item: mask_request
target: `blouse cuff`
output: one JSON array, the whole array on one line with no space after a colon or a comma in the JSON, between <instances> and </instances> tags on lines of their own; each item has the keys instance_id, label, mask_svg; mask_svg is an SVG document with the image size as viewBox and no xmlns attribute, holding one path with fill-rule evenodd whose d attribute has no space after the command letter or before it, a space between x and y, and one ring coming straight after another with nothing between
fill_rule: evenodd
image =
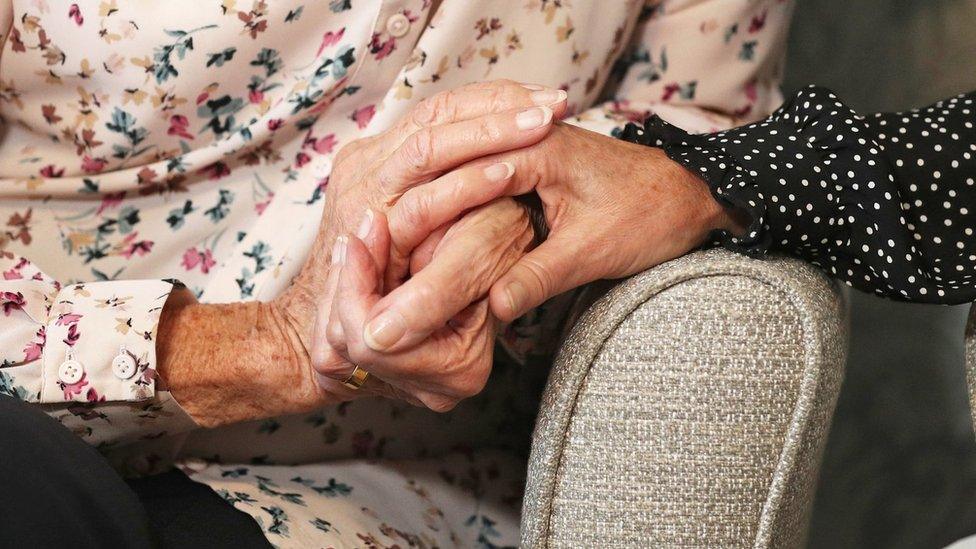
<instances>
[{"instance_id":1,"label":"blouse cuff","mask_svg":"<svg viewBox=\"0 0 976 549\"><path fill-rule=\"evenodd\" d=\"M752 220L745 234L737 236L723 230L715 232L714 237L726 248L753 256L765 255L772 247L783 249L800 249L839 239L846 241L844 220L837 215L844 211L844 192L817 175L839 154L850 155L862 147L855 133L835 139L823 117L854 117L853 113L839 102L829 90L812 87L803 90L767 119L753 124L713 134L690 134L655 116L648 118L642 127L630 124L620 136L628 141L662 148L670 158L701 177L721 204L737 208L749 214ZM801 223L805 231L793 230Z\"/></svg>"},{"instance_id":2,"label":"blouse cuff","mask_svg":"<svg viewBox=\"0 0 976 549\"><path fill-rule=\"evenodd\" d=\"M156 387L156 333L161 311L174 286L173 282L162 280L134 280L85 283L66 286L59 291L54 301L44 330L45 340L42 357L40 403L75 402L142 401L154 398Z\"/></svg>"},{"instance_id":3,"label":"blouse cuff","mask_svg":"<svg viewBox=\"0 0 976 549\"><path fill-rule=\"evenodd\" d=\"M769 246L769 236L763 229L765 217L765 205L761 199L761 194L745 175L743 167L721 148L709 142L706 135L690 134L679 128L668 123L655 114L644 121L643 128L630 123L621 135L624 140L663 149L667 156L704 180L716 200L724 206L736 208L749 214L751 221L745 234L737 236L725 230L713 231L712 239L731 250L753 256L764 255Z\"/></svg>"}]
</instances>

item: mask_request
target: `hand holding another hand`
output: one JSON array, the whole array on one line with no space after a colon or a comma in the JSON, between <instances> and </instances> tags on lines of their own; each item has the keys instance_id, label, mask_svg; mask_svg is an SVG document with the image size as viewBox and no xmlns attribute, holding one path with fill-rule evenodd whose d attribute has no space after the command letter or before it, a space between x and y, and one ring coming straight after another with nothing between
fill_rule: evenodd
<instances>
[{"instance_id":1,"label":"hand holding another hand","mask_svg":"<svg viewBox=\"0 0 976 549\"><path fill-rule=\"evenodd\" d=\"M492 282L489 297L491 312L501 321L511 321L547 299L594 280L627 276L674 258L702 245L713 229L741 230L743 222L714 200L704 182L667 157L663 151L614 139L560 122L542 141L526 147L475 160L462 169L508 162L515 166L514 177L505 183L508 196L536 192L541 200L549 232L547 239ZM367 314L363 338L374 351L388 352L417 344L431 332L431 321L446 319L466 305L454 302L444 295L472 295L463 292L466 279L462 273L455 277L442 277L439 285L414 283L413 278L391 292ZM403 196L390 213L390 229L395 233L409 225L421 225L426 212L437 210L442 218L461 214L465 210L437 194L432 186L422 186ZM413 313L421 302L428 304L423 316ZM442 288L441 296L431 295L433 286ZM484 267L472 262L469 269L487 271Z\"/></svg>"},{"instance_id":2,"label":"hand holding another hand","mask_svg":"<svg viewBox=\"0 0 976 549\"><path fill-rule=\"evenodd\" d=\"M526 252L534 236L524 207L505 197L473 210L440 234L436 234L414 251L413 276L407 284L383 297L381 291L391 242L383 214L372 214L358 235L339 238L333 252L334 267L329 282L337 288L328 325L316 327L312 357L313 366L325 377L337 380L349 377L353 363L366 369L376 381L363 389L442 411L450 410L461 400L481 392L491 370L496 323L489 313L485 297L491 284ZM371 331L364 328L371 310L381 310L401 297L401 288L412 301L396 311L396 318L378 321L381 328ZM396 331L411 325L424 333L420 341L408 342L396 337ZM385 352L377 352L378 342L367 337L397 339Z\"/></svg>"},{"instance_id":3,"label":"hand holding another hand","mask_svg":"<svg viewBox=\"0 0 976 549\"><path fill-rule=\"evenodd\" d=\"M384 133L347 144L336 157L326 191L325 212L311 255L290 288L271 303L202 304L177 291L164 309L159 328L158 369L163 384L200 425L211 426L308 410L364 395L328 378L317 377L311 365L313 342L326 343L325 333L316 336L316 326L325 326L330 316L336 286L329 254L338 235L356 230L368 209L374 211L379 224L399 198L418 186L431 186L434 194L451 196L453 208L471 209L502 195L512 167L508 164L454 169L470 160L531 144L548 134L553 118L563 115L566 94L504 80L471 85L440 94L418 104L402 122ZM412 254L398 251L407 243L411 247L419 243L418 254L442 257L429 233L447 236L448 243L468 241L460 229L448 236L446 227L416 225L397 234L388 258L376 257L375 262L393 261L409 267ZM444 339L452 357L475 356L467 350L492 339L493 325L487 319L487 305L473 309L468 321L455 325L457 337ZM447 379L435 389L415 399L395 385L371 384L378 392L443 409L449 400L429 395L458 391L478 384L477 375L462 383ZM331 368L351 368L348 362L333 350L320 359ZM442 209L424 220L441 226L457 217ZM468 223L475 236L486 227L483 223ZM459 245L464 254L472 253L472 244ZM508 230L517 226L513 217L508 217ZM397 384L407 376L389 376ZM500 241L496 234L484 231L493 241ZM389 250L391 241L387 233L384 246ZM371 247L382 244L366 238Z\"/></svg>"}]
</instances>

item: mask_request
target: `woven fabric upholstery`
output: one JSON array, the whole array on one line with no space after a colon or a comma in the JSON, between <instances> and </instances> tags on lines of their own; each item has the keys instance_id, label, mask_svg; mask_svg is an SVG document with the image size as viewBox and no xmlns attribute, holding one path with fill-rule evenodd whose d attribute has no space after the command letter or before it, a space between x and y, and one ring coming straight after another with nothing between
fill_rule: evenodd
<instances>
[{"instance_id":1,"label":"woven fabric upholstery","mask_svg":"<svg viewBox=\"0 0 976 549\"><path fill-rule=\"evenodd\" d=\"M794 260L753 260L718 250L695 253L625 280L594 304L579 321L562 348L546 388L533 440L522 520L523 547L793 547L803 545L819 464L842 377L846 351L845 310L839 292L819 272Z\"/></svg>"},{"instance_id":2,"label":"woven fabric upholstery","mask_svg":"<svg viewBox=\"0 0 976 549\"><path fill-rule=\"evenodd\" d=\"M971 412L973 416L974 430L976 430L976 304L970 308L970 313L965 333L965 351L968 387L970 396Z\"/></svg>"}]
</instances>

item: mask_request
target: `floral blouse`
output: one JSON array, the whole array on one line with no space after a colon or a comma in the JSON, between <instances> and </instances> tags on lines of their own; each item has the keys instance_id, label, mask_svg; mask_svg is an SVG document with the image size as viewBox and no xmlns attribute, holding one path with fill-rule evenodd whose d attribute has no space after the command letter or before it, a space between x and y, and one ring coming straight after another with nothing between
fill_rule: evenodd
<instances>
[{"instance_id":1,"label":"floral blouse","mask_svg":"<svg viewBox=\"0 0 976 549\"><path fill-rule=\"evenodd\" d=\"M349 403L313 414L242 424L209 431L197 430L169 393L156 385L154 343L157 320L176 279L206 302L269 300L283 290L299 270L316 234L334 153L350 141L385 130L424 97L474 81L507 78L566 89L574 123L608 134L652 112L693 133L724 129L767 116L783 100L777 88L792 2L785 0L495 0L491 1L443 0L431 14L431 0L218 0L164 2L0 0L0 273L0 392L37 404L130 471L145 472L177 458L205 457L213 468L235 463L316 463L343 458L402 458L497 442L512 430L512 386L443 418L388 401ZM281 490L228 466L220 473L197 476L215 488L254 501L234 503L273 525ZM512 326L501 338L512 355L524 360L545 354L537 344L554 330L544 307ZM468 534L431 529L428 520L416 526L441 544L467 544L486 523L477 518ZM298 534L294 526L266 531L277 545ZM302 526L323 531L323 517L311 517ZM508 380L522 376L517 366L495 376ZM313 478L304 489L309 486L329 485L329 479Z\"/></svg>"}]
</instances>

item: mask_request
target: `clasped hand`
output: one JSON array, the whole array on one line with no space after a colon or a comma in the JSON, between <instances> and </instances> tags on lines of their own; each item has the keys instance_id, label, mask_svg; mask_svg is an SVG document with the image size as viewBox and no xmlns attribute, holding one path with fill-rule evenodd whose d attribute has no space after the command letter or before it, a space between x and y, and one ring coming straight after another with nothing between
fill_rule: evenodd
<instances>
[{"instance_id":1,"label":"clasped hand","mask_svg":"<svg viewBox=\"0 0 976 549\"><path fill-rule=\"evenodd\" d=\"M438 95L420 104L400 125L386 133L349 144L338 155L328 189L327 209L312 258L287 296L297 318L316 318L303 338L324 391L339 400L375 393L445 412L482 389L491 369L493 343L498 320L510 321L550 297L593 280L626 276L678 256L701 244L713 228L738 229L742 223L712 199L704 183L658 151L555 122L565 111L565 93L504 81L473 85ZM550 231L548 239L532 250L533 234L525 208L508 197L532 192L540 196ZM357 365L371 373L368 383L357 392L342 386Z\"/></svg>"}]
</instances>

